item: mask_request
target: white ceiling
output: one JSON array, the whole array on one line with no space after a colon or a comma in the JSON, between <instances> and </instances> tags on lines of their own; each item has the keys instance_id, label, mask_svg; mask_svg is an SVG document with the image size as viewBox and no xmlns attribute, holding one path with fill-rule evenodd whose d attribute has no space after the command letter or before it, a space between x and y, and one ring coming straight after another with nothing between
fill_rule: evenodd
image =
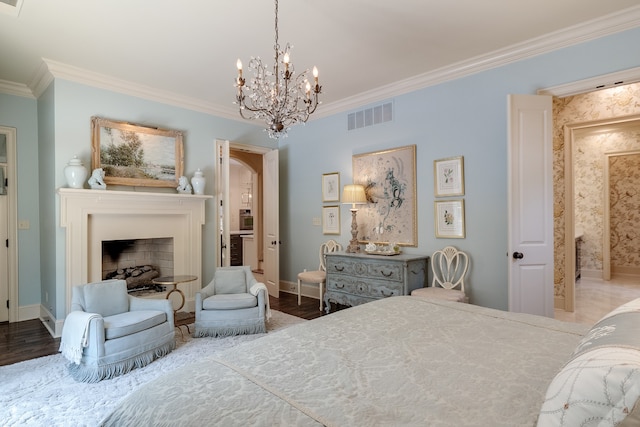
<instances>
[{"instance_id":1,"label":"white ceiling","mask_svg":"<svg viewBox=\"0 0 640 427\"><path fill-rule=\"evenodd\" d=\"M317 65L319 70L323 104L315 115L355 106L426 83L535 53L590 38L587 34L606 34L640 25L640 0L400 0L279 0L280 44L293 43L292 60L299 71ZM157 0L24 0L18 17L0 13L0 87L22 87L33 90L44 58L52 74L63 73L65 77L137 88L146 93L154 93L224 115L236 113L233 104L237 57L247 64L251 56L260 56L269 64L273 63L274 5L271 0L197 0L179 1Z\"/></svg>"}]
</instances>

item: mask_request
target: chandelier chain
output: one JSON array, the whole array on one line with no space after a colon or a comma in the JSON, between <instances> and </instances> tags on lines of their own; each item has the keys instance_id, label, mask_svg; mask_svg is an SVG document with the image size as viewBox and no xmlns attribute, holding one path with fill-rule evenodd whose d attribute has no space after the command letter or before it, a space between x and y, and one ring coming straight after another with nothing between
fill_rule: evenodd
<instances>
[{"instance_id":1,"label":"chandelier chain","mask_svg":"<svg viewBox=\"0 0 640 427\"><path fill-rule=\"evenodd\" d=\"M275 60L277 65L279 55L279 51L280 47L279 44L279 38L278 17L278 0L275 0L275 43L274 47L275 53Z\"/></svg>"}]
</instances>

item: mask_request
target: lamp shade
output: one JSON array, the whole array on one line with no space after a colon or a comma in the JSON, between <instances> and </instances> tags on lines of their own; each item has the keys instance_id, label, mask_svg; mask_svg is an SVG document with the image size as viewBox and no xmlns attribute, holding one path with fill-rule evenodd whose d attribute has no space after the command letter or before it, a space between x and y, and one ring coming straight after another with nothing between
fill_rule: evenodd
<instances>
[{"instance_id":1,"label":"lamp shade","mask_svg":"<svg viewBox=\"0 0 640 427\"><path fill-rule=\"evenodd\" d=\"M367 203L365 191L363 186L358 184L351 184L349 185L345 185L343 189L342 200L343 204L352 204L355 208L355 204L363 204Z\"/></svg>"}]
</instances>

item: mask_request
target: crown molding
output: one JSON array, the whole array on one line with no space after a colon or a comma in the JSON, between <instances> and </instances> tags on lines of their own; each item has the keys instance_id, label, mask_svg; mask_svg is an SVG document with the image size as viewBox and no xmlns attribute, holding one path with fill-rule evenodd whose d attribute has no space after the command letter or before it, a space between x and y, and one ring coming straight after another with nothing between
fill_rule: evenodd
<instances>
[{"instance_id":1,"label":"crown molding","mask_svg":"<svg viewBox=\"0 0 640 427\"><path fill-rule=\"evenodd\" d=\"M220 117L238 120L236 109L222 107L194 98L187 97L171 92L131 82L66 64L42 57L42 64L30 85L37 98L55 78L63 79L90 86L124 94L165 104L171 105Z\"/></svg>"},{"instance_id":2,"label":"crown molding","mask_svg":"<svg viewBox=\"0 0 640 427\"><path fill-rule=\"evenodd\" d=\"M528 58L634 28L640 26L640 6L635 6L625 10L561 30L438 69L386 85L331 103L323 104L311 118L313 120L355 109L373 103L502 66ZM0 92L38 98L54 79L58 78L183 108L237 121L242 121L233 107L223 107L197 99L115 78L44 58L42 63L28 87L32 93L28 94L27 86L0 81Z\"/></svg>"},{"instance_id":3,"label":"crown molding","mask_svg":"<svg viewBox=\"0 0 640 427\"><path fill-rule=\"evenodd\" d=\"M640 26L640 6L635 6L625 10L580 24L482 55L387 85L335 102L325 105L314 114L314 119L320 118L355 109L367 104L373 103L481 72L581 43L634 28Z\"/></svg>"},{"instance_id":4,"label":"crown molding","mask_svg":"<svg viewBox=\"0 0 640 427\"><path fill-rule=\"evenodd\" d=\"M544 95L550 95L561 98L601 89L610 88L620 84L628 84L640 81L640 67L621 71L605 75L582 80L539 90L537 94Z\"/></svg>"},{"instance_id":5,"label":"crown molding","mask_svg":"<svg viewBox=\"0 0 640 427\"><path fill-rule=\"evenodd\" d=\"M35 99L35 98L30 88L26 85L8 81L4 80L0 80L0 93L5 93L5 94Z\"/></svg>"}]
</instances>

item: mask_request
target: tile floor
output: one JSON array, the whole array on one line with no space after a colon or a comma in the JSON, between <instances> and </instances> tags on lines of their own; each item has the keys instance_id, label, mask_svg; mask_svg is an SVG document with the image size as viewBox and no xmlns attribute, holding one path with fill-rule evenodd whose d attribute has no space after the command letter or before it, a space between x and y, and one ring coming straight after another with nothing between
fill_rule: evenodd
<instances>
[{"instance_id":1,"label":"tile floor","mask_svg":"<svg viewBox=\"0 0 640 427\"><path fill-rule=\"evenodd\" d=\"M582 323L595 324L600 318L613 309L627 302L640 297L640 278L635 276L620 276L613 277L611 281L604 281L600 279L587 278L583 277L576 282L575 295L575 311L572 313L557 309L555 311L555 318L561 320Z\"/></svg>"}]
</instances>

